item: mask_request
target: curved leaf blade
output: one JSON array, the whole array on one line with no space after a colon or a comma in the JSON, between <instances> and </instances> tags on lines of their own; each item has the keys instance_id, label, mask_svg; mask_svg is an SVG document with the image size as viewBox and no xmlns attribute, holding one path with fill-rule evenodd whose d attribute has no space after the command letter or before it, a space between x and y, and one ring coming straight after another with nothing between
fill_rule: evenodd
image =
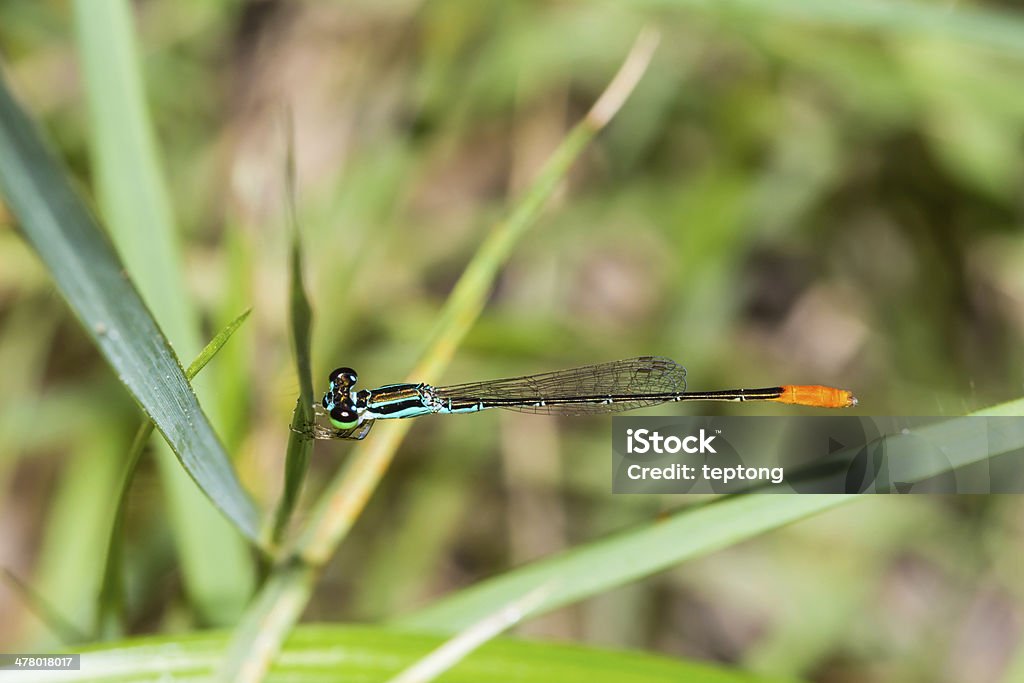
<instances>
[{"instance_id":1,"label":"curved leaf blade","mask_svg":"<svg viewBox=\"0 0 1024 683\"><path fill-rule=\"evenodd\" d=\"M809 495L743 495L722 499L695 509L687 509L672 516L562 553L481 582L394 622L400 627L433 632L454 632L465 628L495 609L547 584L555 584L559 589L548 594L532 614L540 614L664 570L687 560L702 556L790 523L863 498L853 495Z\"/></svg>"},{"instance_id":2,"label":"curved leaf blade","mask_svg":"<svg viewBox=\"0 0 1024 683\"><path fill-rule=\"evenodd\" d=\"M140 426L134 437L124 469L116 508L108 539L101 590L98 594L94 634L104 635L122 632L122 578L120 570L121 554L121 538L128 495L137 468L154 427L151 421L145 420ZM208 343L184 372L189 380L194 379L226 343L249 316L251 309L247 309L232 321Z\"/></svg>"},{"instance_id":3,"label":"curved leaf blade","mask_svg":"<svg viewBox=\"0 0 1024 683\"><path fill-rule=\"evenodd\" d=\"M47 148L37 130L9 92L5 81L0 77L0 191L19 221L21 232L49 270L61 292L118 377L166 439L187 471L208 497L250 540L259 540L259 516L254 505L238 481L223 448L197 400L170 345L143 302L107 238L72 187L68 175Z\"/></svg>"},{"instance_id":4,"label":"curved leaf blade","mask_svg":"<svg viewBox=\"0 0 1024 683\"><path fill-rule=\"evenodd\" d=\"M616 683L625 680L635 683L768 683L773 680L716 666L641 653L603 650L579 646L500 639L489 642L438 679L449 683L487 681L494 683L517 683L529 681L561 681L583 683ZM442 638L375 627L332 626L299 626L285 644L266 680L295 683L329 681L383 681L444 642ZM171 679L206 680L222 653L228 634L210 632L192 635L139 639L83 651L81 671L29 672L32 681L92 682L116 680L124 683Z\"/></svg>"},{"instance_id":5,"label":"curved leaf blade","mask_svg":"<svg viewBox=\"0 0 1024 683\"><path fill-rule=\"evenodd\" d=\"M271 537L274 544L280 543L293 513L298 503L302 486L308 470L313 445L310 437L300 434L314 420L313 405L313 389L311 365L311 346L312 310L303 281L303 268L302 245L295 203L296 193L296 171L294 155L294 135L290 116L287 120L287 144L286 177L288 208L288 219L292 237L290 267L290 320L292 341L300 392L293 414L286 452L284 486L281 499L275 512Z\"/></svg>"}]
</instances>

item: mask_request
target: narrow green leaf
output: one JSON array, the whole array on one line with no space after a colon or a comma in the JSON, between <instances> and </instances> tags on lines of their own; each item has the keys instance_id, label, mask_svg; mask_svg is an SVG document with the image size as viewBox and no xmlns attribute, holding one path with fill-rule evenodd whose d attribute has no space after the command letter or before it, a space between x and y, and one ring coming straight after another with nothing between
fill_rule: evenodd
<instances>
[{"instance_id":1,"label":"narrow green leaf","mask_svg":"<svg viewBox=\"0 0 1024 683\"><path fill-rule=\"evenodd\" d=\"M292 333L300 391L303 416L312 420L313 388L311 366L311 336L312 312L303 282L303 264L300 232L296 204L296 165L294 155L294 135L289 117L287 127L286 190L289 222L292 231L290 306Z\"/></svg>"},{"instance_id":2,"label":"narrow green leaf","mask_svg":"<svg viewBox=\"0 0 1024 683\"><path fill-rule=\"evenodd\" d=\"M124 511L128 493L143 452L153 431L154 426L152 420L144 420L132 441L119 488L119 494L109 535L100 590L98 594L93 631L94 638L111 640L124 634L123 609L122 542Z\"/></svg>"},{"instance_id":3,"label":"narrow green leaf","mask_svg":"<svg viewBox=\"0 0 1024 683\"><path fill-rule=\"evenodd\" d=\"M293 413L285 461L285 479L282 497L275 513L272 540L275 544L280 541L298 501L302 485L308 469L313 443L312 439L304 433L313 420L313 391L311 365L311 336L312 312L303 282L303 264L300 235L295 204L296 177L293 143L294 138L289 118L286 169L286 190L292 237L290 269L290 307L291 329L300 394Z\"/></svg>"},{"instance_id":4,"label":"narrow green leaf","mask_svg":"<svg viewBox=\"0 0 1024 683\"><path fill-rule=\"evenodd\" d=\"M119 497L109 538L102 583L97 606L94 634L107 638L119 635L122 631L122 608L121 547L124 512L127 496L142 454L154 428L152 420L145 420L138 429L132 443L121 481ZM251 309L247 309L212 339L184 372L188 380L195 378L251 314Z\"/></svg>"},{"instance_id":5,"label":"narrow green leaf","mask_svg":"<svg viewBox=\"0 0 1024 683\"><path fill-rule=\"evenodd\" d=\"M857 500L858 496L828 495L744 495L720 500L699 508L686 510L666 519L580 547L479 583L394 622L400 627L440 632L457 632L498 608L546 584L555 586L535 612L540 614L668 568L683 561L708 554L805 517Z\"/></svg>"},{"instance_id":6,"label":"narrow green leaf","mask_svg":"<svg viewBox=\"0 0 1024 683\"><path fill-rule=\"evenodd\" d=\"M979 416L1020 416L1024 415L1024 399L1017 399L972 413L972 415Z\"/></svg>"},{"instance_id":7,"label":"narrow green leaf","mask_svg":"<svg viewBox=\"0 0 1024 683\"><path fill-rule=\"evenodd\" d=\"M293 561L277 566L263 585L254 601L240 623L232 632L216 671L218 680L227 683L236 683L240 681L262 681L266 675L267 668L279 654L281 645L293 631L313 588L317 574L316 568Z\"/></svg>"},{"instance_id":8,"label":"narrow green leaf","mask_svg":"<svg viewBox=\"0 0 1024 683\"><path fill-rule=\"evenodd\" d=\"M35 127L10 95L5 81L0 78L0 190L18 221L21 232L49 270L64 297L119 378L168 441L186 470L217 507L250 539L258 541L259 521L256 508L237 480L221 444L197 400L171 348L139 296L111 245L73 188L67 174L46 147Z\"/></svg>"},{"instance_id":9,"label":"narrow green leaf","mask_svg":"<svg viewBox=\"0 0 1024 683\"><path fill-rule=\"evenodd\" d=\"M291 313L293 342L295 347L296 361L300 390L300 400L299 411L302 417L308 421L313 419L313 391L310 358L310 334L312 314L302 281L302 267L301 247L297 232L292 248L291 271Z\"/></svg>"},{"instance_id":10,"label":"narrow green leaf","mask_svg":"<svg viewBox=\"0 0 1024 683\"><path fill-rule=\"evenodd\" d=\"M489 642L436 680L452 683L470 682L515 683L554 681L573 683L680 683L779 683L779 679L762 678L724 667L635 652L615 651L571 645L530 642L504 638ZM267 676L267 682L314 683L329 681L383 681L442 644L442 638L371 627L315 625L296 628ZM207 680L225 647L226 633L207 632L199 634L137 639L82 651L81 671L40 672L30 680L81 683L117 680L126 683L159 680Z\"/></svg>"},{"instance_id":11,"label":"narrow green leaf","mask_svg":"<svg viewBox=\"0 0 1024 683\"><path fill-rule=\"evenodd\" d=\"M197 376L220 350L247 319L253 309L249 308L234 319L206 345L185 371L186 376L190 381Z\"/></svg>"},{"instance_id":12,"label":"narrow green leaf","mask_svg":"<svg viewBox=\"0 0 1024 683\"><path fill-rule=\"evenodd\" d=\"M151 309L166 335L184 357L193 357L201 347L197 316L185 291L174 213L162 172L157 145L146 103L130 3L125 0L74 0L75 25L88 105L91 165L94 170L94 191L103 221L137 288Z\"/></svg>"},{"instance_id":13,"label":"narrow green leaf","mask_svg":"<svg viewBox=\"0 0 1024 683\"><path fill-rule=\"evenodd\" d=\"M186 290L176 218L161 163L159 147L146 99L141 57L135 33L131 0L74 0L72 7L89 115L90 162L95 180L94 189L102 218L127 271L158 324L183 359L196 355L201 347L199 316ZM156 459L164 490L168 524L172 528L188 599L203 622L218 625L232 623L250 597L255 584L254 562L243 539L200 493L179 466L170 447L159 441L156 445ZM213 425L220 423L222 393L204 379L191 383Z\"/></svg>"},{"instance_id":14,"label":"narrow green leaf","mask_svg":"<svg viewBox=\"0 0 1024 683\"><path fill-rule=\"evenodd\" d=\"M552 588L546 585L520 598L516 602L506 605L499 610L461 631L393 678L389 679L388 683L421 683L434 680L452 668L474 651L529 616L534 608L543 601L544 593Z\"/></svg>"}]
</instances>

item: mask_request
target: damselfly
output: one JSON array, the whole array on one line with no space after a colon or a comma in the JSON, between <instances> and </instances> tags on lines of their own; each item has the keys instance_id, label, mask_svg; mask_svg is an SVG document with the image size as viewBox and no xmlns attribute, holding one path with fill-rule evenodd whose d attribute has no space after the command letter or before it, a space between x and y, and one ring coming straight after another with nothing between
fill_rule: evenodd
<instances>
[{"instance_id":1,"label":"damselfly","mask_svg":"<svg viewBox=\"0 0 1024 683\"><path fill-rule=\"evenodd\" d=\"M356 390L357 374L350 368L338 368L330 374L328 387L321 404L334 429L312 426L313 437L324 439L363 439L376 419L407 418L436 413L443 414L471 413L496 407L523 412L573 416L626 411L670 402L693 401L765 401L825 408L855 407L857 400L850 391L820 385L785 385L767 388L688 392L686 386L686 369L668 358L646 356L540 374L440 387L424 383L392 384L369 390Z\"/></svg>"}]
</instances>

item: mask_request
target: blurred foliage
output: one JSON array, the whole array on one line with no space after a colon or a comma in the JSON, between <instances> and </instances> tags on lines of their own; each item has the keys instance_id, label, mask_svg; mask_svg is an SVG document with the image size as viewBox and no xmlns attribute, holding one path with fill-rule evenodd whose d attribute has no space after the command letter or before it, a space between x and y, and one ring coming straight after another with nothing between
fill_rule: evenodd
<instances>
[{"instance_id":1,"label":"blurred foliage","mask_svg":"<svg viewBox=\"0 0 1024 683\"><path fill-rule=\"evenodd\" d=\"M251 304L252 319L205 371L221 411L214 421L248 489L268 511L280 496L288 422L298 390L289 348L289 287L282 107L294 115L299 211L314 322L313 377L340 365L355 366L365 387L400 380L421 348L442 302L484 233L604 85L642 25L653 22L663 33L662 46L634 96L573 172L558 200L519 246L446 379L452 382L521 374L647 353L671 356L688 365L692 389L826 382L856 390L863 414L955 415L1021 395L1024 387L1024 247L1021 204L1024 59L1017 53L947 33L772 13L771 3L734 3L734 11L709 11L704 3L506 2L224 2L148 0L135 6L147 97L181 242L186 296L200 313L205 339ZM527 624L521 632L735 662L767 674L877 681L1005 680L1024 618L1019 576L1024 505L1016 497L916 497L864 500ZM686 498L609 496L606 420L487 414L418 420L386 480L329 570L305 616L312 620L376 620L410 612L444 592L689 503ZM0 215L0 563L26 578L80 626L89 623L105 545L99 519L115 499L118 467L137 423L129 401L4 213ZM49 133L91 197L90 130L70 12L65 3L11 0L0 4L0 54L12 85ZM128 503L125 538L127 601L132 632L173 632L198 623L183 588L154 463L144 459ZM0 591L0 643L45 648L52 639L10 592ZM317 444L303 501L317 493L349 451L347 444ZM1010 3L919 2L956 25L959 12L1015 11ZM701 407L702 411L774 414L777 406Z\"/></svg>"}]
</instances>

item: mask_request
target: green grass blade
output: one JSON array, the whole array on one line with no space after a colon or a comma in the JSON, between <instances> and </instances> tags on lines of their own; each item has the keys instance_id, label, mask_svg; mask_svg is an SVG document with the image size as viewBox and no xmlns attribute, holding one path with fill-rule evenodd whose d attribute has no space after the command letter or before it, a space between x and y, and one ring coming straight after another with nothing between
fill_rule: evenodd
<instances>
[{"instance_id":1,"label":"green grass blade","mask_svg":"<svg viewBox=\"0 0 1024 683\"><path fill-rule=\"evenodd\" d=\"M102 216L113 241L140 293L183 358L194 357L201 347L196 314L185 291L173 211L161 168L156 142L146 105L130 6L125 0L76 0L74 4L76 28L88 102L91 163L95 173L95 192Z\"/></svg>"},{"instance_id":2,"label":"green grass blade","mask_svg":"<svg viewBox=\"0 0 1024 683\"><path fill-rule=\"evenodd\" d=\"M547 584L556 586L535 609L534 614L540 614L668 568L689 559L702 556L811 515L857 500L857 496L827 495L748 495L724 499L702 507L681 512L669 518L577 548L480 583L395 622L400 627L427 631L454 632L463 629L496 609Z\"/></svg>"},{"instance_id":3,"label":"green grass blade","mask_svg":"<svg viewBox=\"0 0 1024 683\"><path fill-rule=\"evenodd\" d=\"M561 681L569 683L680 683L779 683L779 679L762 678L712 665L635 652L606 650L572 645L533 642L511 639L496 639L480 648L437 680L453 683L522 683L538 681ZM318 625L296 628L266 679L271 682L318 683L325 681L384 681L440 645L442 638L375 627ZM63 672L38 672L23 680L85 683L116 680L125 683L159 680L207 680L221 655L227 637L225 633L207 632L196 634L138 639L83 650L81 671Z\"/></svg>"},{"instance_id":4,"label":"green grass blade","mask_svg":"<svg viewBox=\"0 0 1024 683\"><path fill-rule=\"evenodd\" d=\"M299 615L305 607L316 580L317 572L315 568L296 562L290 562L277 566L262 586L253 604L226 644L226 652L218 663L217 680L233 683L244 681L263 681L270 663L280 654L281 643L294 628Z\"/></svg>"},{"instance_id":5,"label":"green grass blade","mask_svg":"<svg viewBox=\"0 0 1024 683\"><path fill-rule=\"evenodd\" d=\"M122 614L121 542L125 504L141 456L154 428L153 422L147 419L140 426L132 442L119 489L119 495L108 543L102 583L98 599L94 632L98 637L111 638L121 634ZM226 343L250 315L252 309L247 309L212 339L184 372L188 380L194 379Z\"/></svg>"},{"instance_id":6,"label":"green grass blade","mask_svg":"<svg viewBox=\"0 0 1024 683\"><path fill-rule=\"evenodd\" d=\"M40 546L32 576L33 587L50 602L84 628L88 637L95 619L95 599L102 585L105 547L103 540L109 531L114 506L105 502L115 500L127 446L127 435L118 426L124 423L115 415L105 415L101 413L75 431L73 437L78 440L65 459L59 473L59 480L49 496L44 529L40 529ZM41 648L48 647L52 634L41 634L33 641ZM85 401L94 400L95 394L86 394ZM67 442L63 440L59 444L63 448Z\"/></svg>"},{"instance_id":7,"label":"green grass blade","mask_svg":"<svg viewBox=\"0 0 1024 683\"><path fill-rule=\"evenodd\" d=\"M124 632L123 609L122 541L124 511L129 490L142 455L154 428L153 422L145 419L132 441L120 483L118 499L109 535L100 590L98 594L93 629L93 638L108 640L121 637Z\"/></svg>"},{"instance_id":8,"label":"green grass blade","mask_svg":"<svg viewBox=\"0 0 1024 683\"><path fill-rule=\"evenodd\" d=\"M979 416L1020 416L1024 415L1024 399L1018 399L994 406L972 413L972 415Z\"/></svg>"},{"instance_id":9,"label":"green grass blade","mask_svg":"<svg viewBox=\"0 0 1024 683\"><path fill-rule=\"evenodd\" d=\"M4 81L0 79L0 188L18 221L21 232L40 257L80 321L118 377L166 439L191 477L243 534L256 541L260 523L255 506L240 485L213 428L205 416L167 340L145 306L106 237L72 187L67 174L46 147L33 124L11 96Z\"/></svg>"},{"instance_id":10,"label":"green grass blade","mask_svg":"<svg viewBox=\"0 0 1024 683\"><path fill-rule=\"evenodd\" d=\"M303 281L303 265L301 237L295 203L296 191L296 174L293 145L294 135L290 133L287 160L287 190L289 217L292 234L290 273L290 308L292 335L298 376L303 417L312 420L313 388L311 365L311 339L312 311ZM292 126L289 122L289 133Z\"/></svg>"},{"instance_id":11,"label":"green grass blade","mask_svg":"<svg viewBox=\"0 0 1024 683\"><path fill-rule=\"evenodd\" d=\"M185 371L186 376L190 381L197 376L221 349L247 319L251 313L252 308L246 310L234 319L206 345Z\"/></svg>"},{"instance_id":12,"label":"green grass blade","mask_svg":"<svg viewBox=\"0 0 1024 683\"><path fill-rule=\"evenodd\" d=\"M282 497L274 516L272 541L275 545L280 541L298 501L303 481L307 472L313 444L313 440L302 432L313 422L313 390L311 364L311 336L312 312L303 282L303 264L300 235L295 204L295 166L290 123L288 125L287 189L289 216L292 232L290 271L290 312L292 339L300 391L300 395L294 410L286 453L284 487Z\"/></svg>"},{"instance_id":13,"label":"green grass blade","mask_svg":"<svg viewBox=\"0 0 1024 683\"><path fill-rule=\"evenodd\" d=\"M393 678L389 679L388 683L421 683L434 680L466 658L470 653L515 625L531 613L535 605L541 603L546 592L552 589L551 585L537 589L533 594L528 594L468 627L448 640Z\"/></svg>"},{"instance_id":14,"label":"green grass blade","mask_svg":"<svg viewBox=\"0 0 1024 683\"><path fill-rule=\"evenodd\" d=\"M182 358L192 357L200 351L199 316L186 292L174 213L162 169L157 141L146 103L139 51L136 44L131 3L127 0L77 0L73 3L76 33L89 109L89 132L97 198L104 221L130 276L169 340ZM156 444L156 459L166 494L165 499L189 599L205 623L231 624L251 595L255 583L253 562L245 543L189 481L164 443ZM213 424L220 423L220 393L203 378L192 384Z\"/></svg>"},{"instance_id":15,"label":"green grass blade","mask_svg":"<svg viewBox=\"0 0 1024 683\"><path fill-rule=\"evenodd\" d=\"M908 433L888 437L885 442L885 451L891 465L888 477L893 476L892 470L899 467L897 481L877 481L880 490L891 490L899 485L923 482L939 475L1009 453L1024 449L1024 427L1019 420L1001 420L996 416L990 421L983 420L976 414L945 420L913 429ZM945 458L931 458L924 444L941 445ZM1010 409L1014 406L1018 412L1024 405L1024 399L984 411ZM850 448L833 454L840 458L853 456Z\"/></svg>"}]
</instances>

